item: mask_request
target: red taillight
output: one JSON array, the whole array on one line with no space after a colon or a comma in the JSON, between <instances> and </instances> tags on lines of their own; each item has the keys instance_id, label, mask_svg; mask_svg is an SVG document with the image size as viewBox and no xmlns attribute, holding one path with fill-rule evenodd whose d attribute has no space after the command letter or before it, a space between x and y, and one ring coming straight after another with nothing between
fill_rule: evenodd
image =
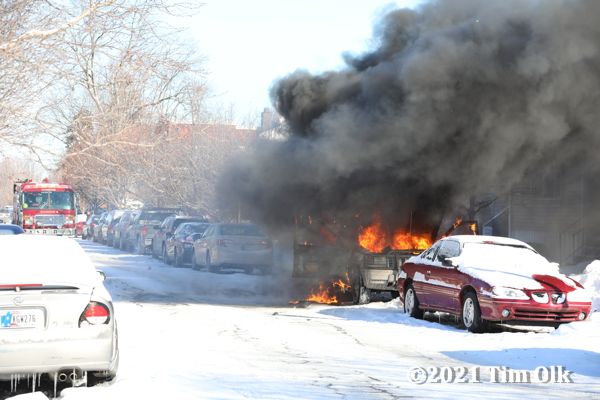
<instances>
[{"instance_id":1,"label":"red taillight","mask_svg":"<svg viewBox=\"0 0 600 400\"><path fill-rule=\"evenodd\" d=\"M265 245L266 247L266 249L268 249L272 248L272 243L273 242L269 241L264 240L259 243L259 245Z\"/></svg>"},{"instance_id":2,"label":"red taillight","mask_svg":"<svg viewBox=\"0 0 600 400\"><path fill-rule=\"evenodd\" d=\"M94 221L93 223L92 221L91 226L94 227L95 225Z\"/></svg>"},{"instance_id":3,"label":"red taillight","mask_svg":"<svg viewBox=\"0 0 600 400\"><path fill-rule=\"evenodd\" d=\"M115 230L113 229L115 228L111 225L109 229L111 231Z\"/></svg>"},{"instance_id":4,"label":"red taillight","mask_svg":"<svg viewBox=\"0 0 600 400\"><path fill-rule=\"evenodd\" d=\"M194 244L192 243L194 243L193 236L194 235L192 235L187 237L183 239L182 238L182 243Z\"/></svg>"},{"instance_id":5,"label":"red taillight","mask_svg":"<svg viewBox=\"0 0 600 400\"><path fill-rule=\"evenodd\" d=\"M227 244L233 244L235 243L231 240L227 239L217 239L217 244L218 246L227 247Z\"/></svg>"},{"instance_id":6,"label":"red taillight","mask_svg":"<svg viewBox=\"0 0 600 400\"><path fill-rule=\"evenodd\" d=\"M147 228L145 225L142 230L142 236L146 236L147 232Z\"/></svg>"},{"instance_id":7,"label":"red taillight","mask_svg":"<svg viewBox=\"0 0 600 400\"><path fill-rule=\"evenodd\" d=\"M175 230L171 230L168 232L173 233L174 233Z\"/></svg>"},{"instance_id":8,"label":"red taillight","mask_svg":"<svg viewBox=\"0 0 600 400\"><path fill-rule=\"evenodd\" d=\"M80 326L85 324L86 321L89 324L95 325L106 324L109 322L109 313L108 308L104 305L100 303L94 302L90 302L84 313L80 319Z\"/></svg>"}]
</instances>

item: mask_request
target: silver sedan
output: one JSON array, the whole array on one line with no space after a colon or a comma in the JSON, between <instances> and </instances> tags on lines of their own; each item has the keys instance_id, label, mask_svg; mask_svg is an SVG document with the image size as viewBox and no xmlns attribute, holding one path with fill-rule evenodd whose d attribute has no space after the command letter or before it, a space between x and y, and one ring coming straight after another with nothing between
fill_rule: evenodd
<instances>
[{"instance_id":1,"label":"silver sedan","mask_svg":"<svg viewBox=\"0 0 600 400\"><path fill-rule=\"evenodd\" d=\"M112 380L117 374L119 357L116 320L111 297L103 285L105 275L94 268L91 262L78 243L69 238L28 235L0 236L0 253L7 256L0 265L0 380L8 380L18 376L48 374L51 379L64 382L81 382L85 376L88 381Z\"/></svg>"},{"instance_id":2,"label":"silver sedan","mask_svg":"<svg viewBox=\"0 0 600 400\"><path fill-rule=\"evenodd\" d=\"M249 223L218 223L210 226L199 239L195 240L192 255L192 268L197 270L204 266L210 272L217 272L221 269L226 268L241 269L250 275L255 268L260 269L263 275L271 273L273 262L273 241L267 237L257 225Z\"/></svg>"}]
</instances>

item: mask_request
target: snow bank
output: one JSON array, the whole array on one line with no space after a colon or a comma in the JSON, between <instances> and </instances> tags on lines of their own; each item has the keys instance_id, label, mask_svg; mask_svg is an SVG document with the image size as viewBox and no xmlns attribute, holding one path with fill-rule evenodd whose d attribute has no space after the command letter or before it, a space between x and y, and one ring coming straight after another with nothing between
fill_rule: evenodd
<instances>
[{"instance_id":1,"label":"snow bank","mask_svg":"<svg viewBox=\"0 0 600 400\"><path fill-rule=\"evenodd\" d=\"M53 236L17 235L0 237L0 254L4 255L0 266L0 283L5 284L42 284L46 285L57 284L70 284L94 287L100 281L99 276L84 250L74 240L65 237Z\"/></svg>"},{"instance_id":2,"label":"snow bank","mask_svg":"<svg viewBox=\"0 0 600 400\"><path fill-rule=\"evenodd\" d=\"M585 289L592 300L592 318L600 323L600 260L595 260L587 266L581 275L573 275L572 278L579 282Z\"/></svg>"}]
</instances>

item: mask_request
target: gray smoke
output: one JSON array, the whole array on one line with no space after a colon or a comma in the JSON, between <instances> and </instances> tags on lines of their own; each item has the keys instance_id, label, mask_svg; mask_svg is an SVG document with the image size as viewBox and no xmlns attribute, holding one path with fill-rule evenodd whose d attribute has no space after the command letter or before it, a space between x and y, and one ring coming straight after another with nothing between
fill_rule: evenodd
<instances>
[{"instance_id":1,"label":"gray smoke","mask_svg":"<svg viewBox=\"0 0 600 400\"><path fill-rule=\"evenodd\" d=\"M380 209L387 218L405 221L411 211L438 218L444 209L493 187L502 189L520 180L529 173L554 167L575 158L597 154L600 124L600 2L596 0L530 0L477 1L473 0L440 0L426 3L416 9L395 9L387 12L374 24L373 41L378 47L370 52L358 55L345 54L346 69L315 75L301 69L273 83L270 96L279 112L288 122L293 134L288 142L262 145L253 156L238 160L228 173L224 185L229 199L240 199L253 218L269 222L290 221L293 214L308 211L348 217L360 212L371 215Z\"/></svg>"}]
</instances>

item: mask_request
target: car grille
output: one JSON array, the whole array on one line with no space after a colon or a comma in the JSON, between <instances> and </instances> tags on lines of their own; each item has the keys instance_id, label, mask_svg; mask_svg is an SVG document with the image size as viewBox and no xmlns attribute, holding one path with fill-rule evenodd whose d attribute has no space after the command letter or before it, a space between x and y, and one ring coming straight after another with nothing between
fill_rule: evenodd
<instances>
[{"instance_id":1,"label":"car grille","mask_svg":"<svg viewBox=\"0 0 600 400\"><path fill-rule=\"evenodd\" d=\"M62 226L64 223L64 217L61 215L36 215L34 221L37 224L43 224L43 226Z\"/></svg>"},{"instance_id":2,"label":"car grille","mask_svg":"<svg viewBox=\"0 0 600 400\"><path fill-rule=\"evenodd\" d=\"M540 311L524 310L516 309L514 313L514 318L519 318L536 320L547 321L554 321L573 320L577 319L579 312L575 311L562 312L549 310L547 311Z\"/></svg>"}]
</instances>

